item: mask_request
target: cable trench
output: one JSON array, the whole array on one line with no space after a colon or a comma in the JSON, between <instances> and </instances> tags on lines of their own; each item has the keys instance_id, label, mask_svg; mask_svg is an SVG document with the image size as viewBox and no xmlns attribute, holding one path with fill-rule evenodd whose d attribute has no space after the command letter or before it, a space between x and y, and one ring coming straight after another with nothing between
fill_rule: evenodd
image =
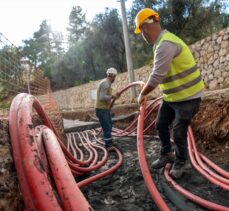
<instances>
[{"instance_id":1,"label":"cable trench","mask_svg":"<svg viewBox=\"0 0 229 211\"><path fill-rule=\"evenodd\" d=\"M15 97L11 105L9 119L10 133L12 141L13 155L26 210L75 210L80 211L93 210L80 189L116 171L121 165L123 161L123 157L119 149L115 147L109 152L105 149L103 141L100 136L102 130L98 128L79 132L66 133L67 141L66 146L60 139L54 127L42 107L39 101L32 95L21 93ZM171 210L158 190L151 173L147 164L147 159L144 148L144 136L155 124L155 118L152 119L152 114L156 112L161 102L161 97L147 104L146 98L134 120L124 129L113 128L112 135L118 138L124 136L137 137L138 156L140 168L146 185L153 200L159 210ZM219 167L203 155L198 153L191 127L189 127L188 134L188 144L190 160L194 168L208 180L214 184L228 191L229 189L229 173ZM164 170L165 179L177 191L193 202L207 209L214 210L229 210L229 208L209 201L193 194L178 185L169 175L170 164ZM116 163L104 171L99 170L106 164L111 154L116 157ZM34 109L42 121L43 125L34 126L32 118ZM138 81L130 84L119 92L121 94L133 86L143 86L144 82ZM77 177L94 172L91 176L76 183ZM115 103L113 99L111 107Z\"/></svg>"}]
</instances>

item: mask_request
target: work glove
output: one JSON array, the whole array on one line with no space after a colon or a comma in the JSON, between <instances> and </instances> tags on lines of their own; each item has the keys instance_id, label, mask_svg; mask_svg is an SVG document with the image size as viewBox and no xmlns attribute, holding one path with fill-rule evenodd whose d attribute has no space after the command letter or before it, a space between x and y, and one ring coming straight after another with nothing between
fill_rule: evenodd
<instances>
[{"instance_id":1,"label":"work glove","mask_svg":"<svg viewBox=\"0 0 229 211\"><path fill-rule=\"evenodd\" d=\"M137 100L138 104L141 105L143 103L146 96L147 95L144 95L140 93Z\"/></svg>"}]
</instances>

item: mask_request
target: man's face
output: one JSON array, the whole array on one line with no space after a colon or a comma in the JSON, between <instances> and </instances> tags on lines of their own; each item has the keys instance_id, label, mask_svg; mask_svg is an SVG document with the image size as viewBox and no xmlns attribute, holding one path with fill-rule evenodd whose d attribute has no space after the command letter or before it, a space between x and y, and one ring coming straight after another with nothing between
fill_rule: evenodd
<instances>
[{"instance_id":1,"label":"man's face","mask_svg":"<svg viewBox=\"0 0 229 211\"><path fill-rule=\"evenodd\" d=\"M115 74L114 74L108 74L108 78L112 84L115 80L116 76Z\"/></svg>"},{"instance_id":2,"label":"man's face","mask_svg":"<svg viewBox=\"0 0 229 211\"><path fill-rule=\"evenodd\" d=\"M150 44L150 38L147 27L148 24L147 23L143 23L141 27L140 26L141 34L142 36L145 41L149 44Z\"/></svg>"},{"instance_id":3,"label":"man's face","mask_svg":"<svg viewBox=\"0 0 229 211\"><path fill-rule=\"evenodd\" d=\"M157 36L155 32L154 25L155 24L149 23L144 23L138 28L140 28L143 39L149 44L154 44L156 40Z\"/></svg>"}]
</instances>

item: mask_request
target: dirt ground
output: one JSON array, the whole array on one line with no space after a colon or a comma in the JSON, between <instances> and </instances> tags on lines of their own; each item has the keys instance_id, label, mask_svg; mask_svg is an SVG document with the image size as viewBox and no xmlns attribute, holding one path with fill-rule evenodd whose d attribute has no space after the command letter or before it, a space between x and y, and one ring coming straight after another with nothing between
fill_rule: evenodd
<instances>
[{"instance_id":1,"label":"dirt ground","mask_svg":"<svg viewBox=\"0 0 229 211\"><path fill-rule=\"evenodd\" d=\"M194 130L196 141L198 146L198 150L203 153L208 157L220 165L221 164L229 166L229 89L222 91L218 91L212 92L207 95L202 102L199 113L195 117L192 125Z\"/></svg>"},{"instance_id":2,"label":"dirt ground","mask_svg":"<svg viewBox=\"0 0 229 211\"><path fill-rule=\"evenodd\" d=\"M83 193L95 211L139 211L158 210L153 201L146 187L140 170L137 152L137 143L136 138L128 138L124 137L115 139L115 143L122 153L123 157L123 163L119 169L113 174L82 188ZM219 91L213 92L202 101L201 107L192 124L193 131L199 151L224 169L229 171L229 89L223 92ZM0 210L12 211L23 210L23 202L11 153L11 148L8 130L8 120L0 120ZM206 199L225 206L229 208L229 193L205 180L203 177L190 166L186 171L185 176L176 182L186 188L195 194ZM161 171L150 171L159 191L172 210L198 210L206 210L184 198L170 187L170 186L165 180ZM145 150L149 166L158 156L160 145L159 140L153 135L145 139ZM109 161L101 170L106 169L116 161L116 156L114 152L111 152ZM75 178L78 181L84 178Z\"/></svg>"},{"instance_id":3,"label":"dirt ground","mask_svg":"<svg viewBox=\"0 0 229 211\"><path fill-rule=\"evenodd\" d=\"M82 190L94 210L105 211L147 211L158 210L153 201L146 187L140 170L137 152L136 138L120 138L115 141L117 146L121 149L123 156L123 164L115 173L106 177L101 180L87 186ZM229 192L225 191L220 188L213 185L207 181L192 168L188 168L182 178L175 181L179 184L193 193L207 200L229 207ZM206 210L197 205L194 204L175 191L165 180L161 170L151 170L151 174L159 191L170 208L172 210L194 210L199 211ZM149 166L158 156L159 143L158 139L153 138L145 139L145 150L147 157L147 161ZM110 163L114 163L116 159L115 152L110 153ZM228 166L226 170L229 170Z\"/></svg>"},{"instance_id":4,"label":"dirt ground","mask_svg":"<svg viewBox=\"0 0 229 211\"><path fill-rule=\"evenodd\" d=\"M96 210L117 211L141 211L158 210L151 198L149 193L146 187L140 170L137 152L137 143L136 138L116 138L115 143L122 152L123 156L123 165L114 174L92 184L83 189L84 193L92 207ZM229 170L229 99L226 92L212 92L210 96L206 97L202 102L199 112L193 121L192 126L197 145L199 151L228 172ZM190 165L187 169L183 177L176 182L194 194L205 199L229 208L229 192L217 186L212 184L202 176ZM151 170L151 174L159 191L162 195L171 210L196 210L200 211L205 209L193 203L182 196L178 193L168 184L164 178L162 170ZM158 138L152 137L145 139L145 149L147 160L149 166L158 156L160 145ZM110 157L115 163L115 153L111 153Z\"/></svg>"}]
</instances>

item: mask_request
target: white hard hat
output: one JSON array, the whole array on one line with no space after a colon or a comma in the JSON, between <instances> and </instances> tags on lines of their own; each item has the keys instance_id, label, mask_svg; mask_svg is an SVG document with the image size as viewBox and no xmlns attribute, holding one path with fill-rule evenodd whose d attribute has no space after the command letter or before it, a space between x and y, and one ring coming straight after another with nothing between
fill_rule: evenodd
<instances>
[{"instance_id":1,"label":"white hard hat","mask_svg":"<svg viewBox=\"0 0 229 211\"><path fill-rule=\"evenodd\" d=\"M111 67L112 68L108 68L106 72L108 76L109 73L110 74L117 75L117 70L115 68Z\"/></svg>"}]
</instances>

